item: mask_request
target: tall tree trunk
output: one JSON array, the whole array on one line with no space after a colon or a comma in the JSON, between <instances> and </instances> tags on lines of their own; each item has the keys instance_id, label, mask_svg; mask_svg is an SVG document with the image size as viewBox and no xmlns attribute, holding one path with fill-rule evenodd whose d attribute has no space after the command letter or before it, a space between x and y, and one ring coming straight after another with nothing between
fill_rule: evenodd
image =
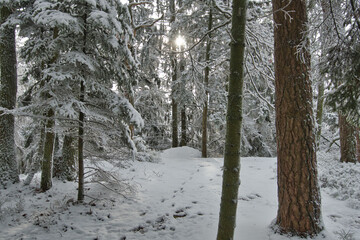
<instances>
[{"instance_id":1,"label":"tall tree trunk","mask_svg":"<svg viewBox=\"0 0 360 240\"><path fill-rule=\"evenodd\" d=\"M346 117L342 115L339 112L339 118L340 138L340 148L341 156L340 161L348 163L349 162L355 163L356 161L356 148L355 131L356 129L347 121Z\"/></svg>"},{"instance_id":2,"label":"tall tree trunk","mask_svg":"<svg viewBox=\"0 0 360 240\"><path fill-rule=\"evenodd\" d=\"M12 13L10 9L4 6L0 9L1 19L0 18L2 29L0 33L0 107L11 109L15 108L17 89L17 67L15 37L15 27L9 25L3 26L5 22ZM0 110L0 184L5 186L7 182L14 183L19 181L15 150L14 125L15 120L13 115L9 114L4 114Z\"/></svg>"},{"instance_id":3,"label":"tall tree trunk","mask_svg":"<svg viewBox=\"0 0 360 240\"><path fill-rule=\"evenodd\" d=\"M180 146L186 146L187 144L187 136L186 132L187 128L186 119L186 108L184 105L181 110L181 137Z\"/></svg>"},{"instance_id":4,"label":"tall tree trunk","mask_svg":"<svg viewBox=\"0 0 360 240\"><path fill-rule=\"evenodd\" d=\"M308 50L308 41L302 52L298 52L298 45L307 39L306 35L307 16L305 0L293 1L273 0L273 7L275 26L274 30L275 52L276 121L277 141L278 171L278 210L275 228L277 232L304 237L317 235L322 229L320 207L320 196L317 177L316 147L313 120L312 95L311 83L309 78L310 64L310 54Z\"/></svg>"},{"instance_id":5,"label":"tall tree trunk","mask_svg":"<svg viewBox=\"0 0 360 240\"><path fill-rule=\"evenodd\" d=\"M226 129L226 136L223 175L222 191L219 221L217 237L217 240L226 240L233 239L236 220L236 213L238 198L238 190L240 183L239 177L240 171L240 149L241 135L242 113L243 84L245 41L245 30L246 20L247 0L234 0L233 3L231 36L232 34L230 65L230 76Z\"/></svg>"},{"instance_id":6,"label":"tall tree trunk","mask_svg":"<svg viewBox=\"0 0 360 240\"><path fill-rule=\"evenodd\" d=\"M356 142L357 156L357 160L360 164L360 128L357 128L356 131Z\"/></svg>"},{"instance_id":7,"label":"tall tree trunk","mask_svg":"<svg viewBox=\"0 0 360 240\"><path fill-rule=\"evenodd\" d=\"M45 131L45 140L43 153L42 168L41 181L40 186L42 191L46 191L50 189L52 186L52 170L54 151L55 141L54 124L55 126L54 115L54 111L53 109L49 109L47 113L47 121Z\"/></svg>"},{"instance_id":8,"label":"tall tree trunk","mask_svg":"<svg viewBox=\"0 0 360 240\"><path fill-rule=\"evenodd\" d=\"M321 52L320 61L322 62L326 61L326 54L325 54L328 42L329 37L329 33L332 29L331 26L330 9L329 3L328 0L321 0L322 16L323 20L323 24L321 25L320 32L321 48ZM325 97L324 96L326 76L322 76L318 84L318 90L316 112L316 125L317 123L316 140L317 148L319 148L322 130L323 113L324 101Z\"/></svg>"},{"instance_id":9,"label":"tall tree trunk","mask_svg":"<svg viewBox=\"0 0 360 240\"><path fill-rule=\"evenodd\" d=\"M208 139L207 132L208 132L207 128L208 120L207 122L208 112L208 94L209 96L208 87L210 69L209 64L210 64L210 60L211 40L211 33L209 33L207 41L205 58L206 64L204 76L205 97L205 100L203 108L202 125L202 157L205 158L207 157L207 137ZM208 30L209 32L212 28L212 21L213 23L212 16L212 1L210 4L208 24Z\"/></svg>"},{"instance_id":10,"label":"tall tree trunk","mask_svg":"<svg viewBox=\"0 0 360 240\"><path fill-rule=\"evenodd\" d=\"M43 154L41 180L40 186L42 191L48 191L52 186L52 173L54 153L55 141L55 135L54 130L55 122L54 118L55 112L51 107L47 111L46 115L47 121L46 119L45 138ZM58 37L59 31L56 26L53 31L53 39L56 39ZM58 54L55 54L52 59L48 62L49 65L55 63L58 57ZM49 99L51 97L47 92L45 98Z\"/></svg>"},{"instance_id":11,"label":"tall tree trunk","mask_svg":"<svg viewBox=\"0 0 360 240\"><path fill-rule=\"evenodd\" d=\"M81 203L84 201L84 158L83 154L84 144L84 125L85 115L80 109L79 116L78 137L78 191L78 202ZM83 52L86 56L87 52L86 50L87 40L87 14L84 14L83 19L84 23L84 27L83 46ZM84 103L85 101L85 83L83 79L81 79L80 84L80 94L79 98L80 102Z\"/></svg>"},{"instance_id":12,"label":"tall tree trunk","mask_svg":"<svg viewBox=\"0 0 360 240\"><path fill-rule=\"evenodd\" d=\"M174 93L174 87L172 87L172 92L171 96L172 104L172 147L178 147L179 143L178 138L178 105L175 98ZM172 79L172 84L174 84L177 80L177 62L175 53L172 53L170 57L171 59ZM170 0L169 2L171 15L170 22L171 27L173 28L173 24L175 21L175 0ZM174 36L172 36L171 39L172 43L171 44L171 49L174 50L176 49L174 41ZM174 31L174 29L171 30Z\"/></svg>"},{"instance_id":13,"label":"tall tree trunk","mask_svg":"<svg viewBox=\"0 0 360 240\"><path fill-rule=\"evenodd\" d=\"M78 138L78 187L78 202L82 203L84 200L84 159L83 155L84 141L84 121L85 115L84 113L80 111L79 113L79 117ZM80 102L84 102L85 98L85 88L84 81L81 81L80 92Z\"/></svg>"}]
</instances>

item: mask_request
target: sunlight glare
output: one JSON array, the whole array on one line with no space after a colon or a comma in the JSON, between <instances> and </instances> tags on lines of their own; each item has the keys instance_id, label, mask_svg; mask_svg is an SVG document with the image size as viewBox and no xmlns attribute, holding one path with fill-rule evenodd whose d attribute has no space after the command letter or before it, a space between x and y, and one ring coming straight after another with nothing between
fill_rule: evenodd
<instances>
[{"instance_id":1,"label":"sunlight glare","mask_svg":"<svg viewBox=\"0 0 360 240\"><path fill-rule=\"evenodd\" d=\"M175 39L175 43L177 47L182 47L186 45L186 41L184 37L180 35Z\"/></svg>"}]
</instances>

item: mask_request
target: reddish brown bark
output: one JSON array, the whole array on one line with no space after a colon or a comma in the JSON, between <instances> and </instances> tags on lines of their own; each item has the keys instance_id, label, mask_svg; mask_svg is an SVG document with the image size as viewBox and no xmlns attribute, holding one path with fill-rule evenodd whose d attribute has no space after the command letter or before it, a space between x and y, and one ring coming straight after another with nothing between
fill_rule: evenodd
<instances>
[{"instance_id":1,"label":"reddish brown bark","mask_svg":"<svg viewBox=\"0 0 360 240\"><path fill-rule=\"evenodd\" d=\"M276 224L277 232L304 237L313 236L321 231L320 195L317 180L317 167L315 147L315 138L313 122L312 94L311 83L309 78L310 64L310 55L306 48L301 49L300 54L298 50L301 43L309 45L305 40L307 18L306 9L306 0L293 1L273 0L275 27L274 31L275 43L275 74L276 96L276 120L278 167L278 199L279 203Z\"/></svg>"}]
</instances>

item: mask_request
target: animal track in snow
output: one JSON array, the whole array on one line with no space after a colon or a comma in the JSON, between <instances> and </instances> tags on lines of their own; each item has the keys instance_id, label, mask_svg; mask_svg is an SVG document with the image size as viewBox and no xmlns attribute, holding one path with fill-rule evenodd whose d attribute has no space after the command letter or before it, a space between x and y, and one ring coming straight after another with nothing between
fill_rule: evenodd
<instances>
[{"instance_id":1,"label":"animal track in snow","mask_svg":"<svg viewBox=\"0 0 360 240\"><path fill-rule=\"evenodd\" d=\"M241 196L240 195L239 200L245 201L249 201L253 200L257 198L261 198L261 195L260 195L256 193L251 193L253 194L250 194L246 196Z\"/></svg>"}]
</instances>

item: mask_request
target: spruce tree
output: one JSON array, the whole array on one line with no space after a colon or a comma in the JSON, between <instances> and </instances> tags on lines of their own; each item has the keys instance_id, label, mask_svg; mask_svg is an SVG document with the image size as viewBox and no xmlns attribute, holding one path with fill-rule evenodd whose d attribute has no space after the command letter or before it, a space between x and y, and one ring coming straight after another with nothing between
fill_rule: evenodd
<instances>
[{"instance_id":1,"label":"spruce tree","mask_svg":"<svg viewBox=\"0 0 360 240\"><path fill-rule=\"evenodd\" d=\"M14 183L19 181L16 158L14 133L15 125L14 126L15 119L13 115L5 112L4 110L10 110L14 109L16 104L17 84L17 65L16 54L15 31L15 25L11 22L12 18L12 9L4 3L0 2L0 79L0 154L0 185L6 185L7 182Z\"/></svg>"}]
</instances>

